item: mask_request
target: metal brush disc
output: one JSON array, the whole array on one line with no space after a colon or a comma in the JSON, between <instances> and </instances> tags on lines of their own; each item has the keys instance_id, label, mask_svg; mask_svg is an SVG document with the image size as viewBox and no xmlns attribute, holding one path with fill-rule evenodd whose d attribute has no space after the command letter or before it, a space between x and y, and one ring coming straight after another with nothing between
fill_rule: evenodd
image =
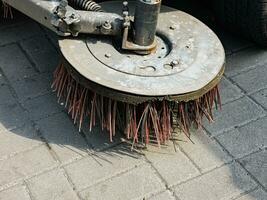
<instances>
[{"instance_id":1,"label":"metal brush disc","mask_svg":"<svg viewBox=\"0 0 267 200\"><path fill-rule=\"evenodd\" d=\"M195 18L181 11L164 6L163 5L159 17L157 33L157 49L152 54L144 56L121 50L120 45L116 38L97 36L85 36L77 38L63 39L59 41L59 46L69 68L77 80L81 80L82 84L86 85L97 92L111 96L124 99L138 98L142 98L142 101L153 98L167 98L173 100L186 100L197 99L218 84L224 71L225 53L222 44L216 35L205 25ZM110 1L102 4L104 10L108 12L121 13L123 1ZM129 2L130 14L133 14L135 6L133 2Z\"/></svg>"}]
</instances>

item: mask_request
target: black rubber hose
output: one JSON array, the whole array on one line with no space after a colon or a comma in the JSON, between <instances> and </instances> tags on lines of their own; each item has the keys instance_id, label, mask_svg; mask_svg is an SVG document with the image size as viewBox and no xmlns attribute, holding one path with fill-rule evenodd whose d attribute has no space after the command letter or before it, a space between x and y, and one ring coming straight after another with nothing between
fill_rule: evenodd
<instances>
[{"instance_id":1,"label":"black rubber hose","mask_svg":"<svg viewBox=\"0 0 267 200\"><path fill-rule=\"evenodd\" d=\"M69 0L70 5L78 8L82 10L91 11L101 12L102 10L101 6L99 4L92 0Z\"/></svg>"}]
</instances>

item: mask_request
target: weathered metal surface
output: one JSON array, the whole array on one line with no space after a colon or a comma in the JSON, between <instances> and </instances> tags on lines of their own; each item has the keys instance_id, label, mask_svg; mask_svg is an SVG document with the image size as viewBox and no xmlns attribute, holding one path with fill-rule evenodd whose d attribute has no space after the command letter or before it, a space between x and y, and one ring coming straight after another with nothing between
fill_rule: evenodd
<instances>
[{"instance_id":1,"label":"weathered metal surface","mask_svg":"<svg viewBox=\"0 0 267 200\"><path fill-rule=\"evenodd\" d=\"M209 84L216 85L219 81L222 75L225 59L225 54L221 43L218 38L208 27L198 20L191 16L183 12L163 6L160 12L157 33L158 37L164 40L170 49L167 55L156 59L152 55L144 64L145 73L141 72L140 65L134 65L134 63L143 61L145 56L137 55L133 55L133 58L127 59L127 54L123 55L113 55L113 50L116 50L111 43L107 45L111 48L99 48L98 50L102 55L98 54L95 50L88 51L87 43L90 39L83 37L72 39L65 39L59 41L62 53L66 59L78 73L90 81L101 87L108 88L129 95L149 97L153 98L160 97L179 99L179 96L183 96L187 94L192 94L196 95L201 94L202 88L210 88ZM106 2L102 4L104 11L121 13L122 1ZM129 2L130 14L134 15L135 2ZM97 37L95 45L102 45L104 42L101 37ZM114 61L114 63L103 60L101 56ZM146 66L151 66L153 64L151 72ZM169 69L165 64L170 64ZM154 56L159 54L155 52ZM167 69L163 68L164 64ZM113 48L112 52L109 51Z\"/></svg>"},{"instance_id":2,"label":"weathered metal surface","mask_svg":"<svg viewBox=\"0 0 267 200\"><path fill-rule=\"evenodd\" d=\"M148 46L154 43L157 26L158 19L158 15L160 11L161 4L161 0L137 0L136 3L135 13L134 24L134 43L141 46Z\"/></svg>"}]
</instances>

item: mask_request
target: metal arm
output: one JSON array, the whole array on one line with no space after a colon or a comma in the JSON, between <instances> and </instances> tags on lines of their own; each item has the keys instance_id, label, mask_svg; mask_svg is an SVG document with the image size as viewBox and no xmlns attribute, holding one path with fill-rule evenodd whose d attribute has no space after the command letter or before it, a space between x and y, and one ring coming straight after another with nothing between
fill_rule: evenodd
<instances>
[{"instance_id":1,"label":"metal arm","mask_svg":"<svg viewBox=\"0 0 267 200\"><path fill-rule=\"evenodd\" d=\"M127 6L127 2L124 2L122 9L123 13L123 16L113 13L102 12L82 11L76 10L69 6L67 0L1 0L43 25L55 32L61 36L67 36L72 35L76 37L79 33L118 36L122 36L122 48L124 49L136 51L146 54L150 53L152 49L156 47L155 37L157 24L158 15L160 10L161 0L137 0L134 23L128 15ZM128 38L130 34L128 34L130 29L133 33L133 38Z\"/></svg>"},{"instance_id":2,"label":"metal arm","mask_svg":"<svg viewBox=\"0 0 267 200\"><path fill-rule=\"evenodd\" d=\"M67 1L63 0L11 0L2 0L6 3L43 25L55 32L61 36L67 36L71 35L75 36L79 33L94 34L101 34L116 35L121 34L123 19L121 16L113 13L99 13L87 11L78 11L69 6L68 5Z\"/></svg>"}]
</instances>

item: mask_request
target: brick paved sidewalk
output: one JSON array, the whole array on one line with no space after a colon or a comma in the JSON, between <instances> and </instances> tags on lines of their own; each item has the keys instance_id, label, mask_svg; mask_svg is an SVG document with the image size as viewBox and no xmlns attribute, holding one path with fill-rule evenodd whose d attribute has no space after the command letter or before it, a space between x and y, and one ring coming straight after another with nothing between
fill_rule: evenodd
<instances>
[{"instance_id":1,"label":"brick paved sidewalk","mask_svg":"<svg viewBox=\"0 0 267 200\"><path fill-rule=\"evenodd\" d=\"M54 35L26 17L19 17L11 22L0 22L0 200L74 200L79 199L122 200L133 199L166 200L228 200L232 199L245 200L267 200L267 116L267 52L245 41L232 37L221 31L218 32L226 48L227 56L227 65L226 72L221 85L223 102L223 111L215 115L216 123L210 125L206 124L205 129L194 134L192 139L196 144L190 143L181 133L177 145L171 145L160 149L152 147L142 153L133 152L129 151L129 146L118 138L114 143L109 143L108 138L97 129L92 133L86 132L79 134L64 110L62 106L58 105L55 96L51 91L50 87L52 72L57 64L59 55L56 46L56 40Z\"/></svg>"}]
</instances>

